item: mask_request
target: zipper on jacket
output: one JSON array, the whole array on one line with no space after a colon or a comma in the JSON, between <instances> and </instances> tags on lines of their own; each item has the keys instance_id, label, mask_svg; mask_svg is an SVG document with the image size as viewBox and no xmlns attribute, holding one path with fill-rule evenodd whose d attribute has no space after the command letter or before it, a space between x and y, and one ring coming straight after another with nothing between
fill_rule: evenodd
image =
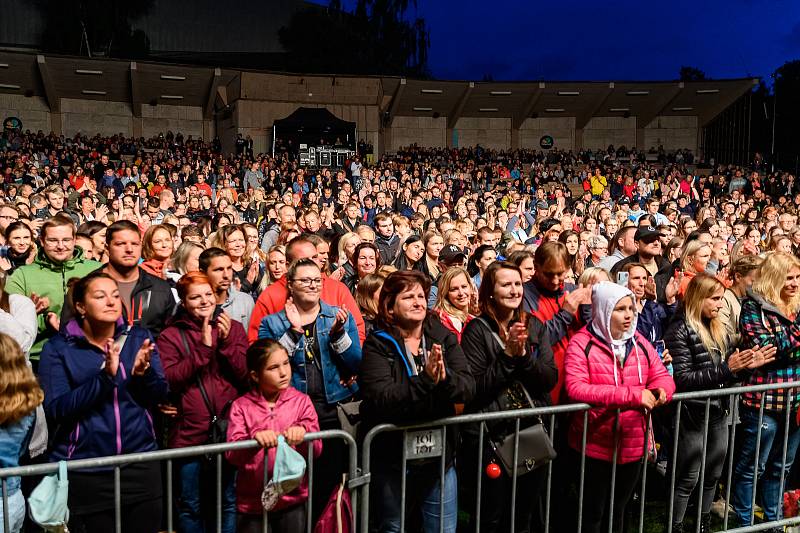
<instances>
[{"instance_id":1,"label":"zipper on jacket","mask_svg":"<svg viewBox=\"0 0 800 533\"><path fill-rule=\"evenodd\" d=\"M115 386L114 393L114 411L116 431L116 439L117 455L122 454L121 418L119 400L119 387ZM119 366L119 371L121 371L123 380L127 379L126 372L122 362L120 359Z\"/></svg>"},{"instance_id":2,"label":"zipper on jacket","mask_svg":"<svg viewBox=\"0 0 800 533\"><path fill-rule=\"evenodd\" d=\"M67 459L71 459L77 446L78 441L80 437L80 422L77 422L75 428L70 435L70 440L67 452Z\"/></svg>"}]
</instances>

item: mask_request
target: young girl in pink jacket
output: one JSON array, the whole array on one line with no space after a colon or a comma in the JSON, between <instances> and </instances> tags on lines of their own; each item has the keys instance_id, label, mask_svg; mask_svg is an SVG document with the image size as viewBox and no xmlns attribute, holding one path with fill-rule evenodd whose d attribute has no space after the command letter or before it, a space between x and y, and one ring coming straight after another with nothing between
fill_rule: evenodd
<instances>
[{"instance_id":1,"label":"young girl in pink jacket","mask_svg":"<svg viewBox=\"0 0 800 533\"><path fill-rule=\"evenodd\" d=\"M262 447L230 451L225 454L228 461L238 467L237 492L237 531L246 533L262 531L262 508L261 497L264 486L264 452L268 454L268 468L271 479L279 435L283 435L287 443L306 458L308 443L302 442L306 433L319 431L318 419L311 398L290 386L291 368L287 351L275 340L263 339L256 342L247 350L246 357L250 378L254 384L253 389L233 402L230 413L228 432L228 442L256 439ZM268 512L269 531L291 533L304 530L306 522L305 503L308 497L307 478L297 489L280 497L275 507ZM317 440L313 442L315 457L320 455L322 448L321 441Z\"/></svg>"},{"instance_id":2,"label":"young girl in pink jacket","mask_svg":"<svg viewBox=\"0 0 800 533\"><path fill-rule=\"evenodd\" d=\"M608 528L612 470L616 461L615 489L613 511L614 531L622 531L622 520L625 508L639 479L646 443L649 411L668 402L675 390L675 384L649 341L636 331L637 309L633 293L625 287L609 282L594 284L592 295L592 321L571 338L565 354L566 391L572 401L591 404L588 421L584 486L583 532L600 532ZM581 453L584 412L573 414L569 432L569 447Z\"/></svg>"}]
</instances>

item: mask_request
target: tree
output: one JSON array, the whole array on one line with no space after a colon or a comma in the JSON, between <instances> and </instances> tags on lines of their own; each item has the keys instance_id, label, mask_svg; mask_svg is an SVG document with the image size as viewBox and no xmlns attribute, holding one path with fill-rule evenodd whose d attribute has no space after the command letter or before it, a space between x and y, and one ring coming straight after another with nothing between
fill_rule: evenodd
<instances>
[{"instance_id":1,"label":"tree","mask_svg":"<svg viewBox=\"0 0 800 533\"><path fill-rule=\"evenodd\" d=\"M132 31L131 21L147 13L154 4L154 0L35 0L45 20L41 46L43 50L50 52L77 55L98 55L130 59L141 59L149 54L149 40L143 31Z\"/></svg>"},{"instance_id":2,"label":"tree","mask_svg":"<svg viewBox=\"0 0 800 533\"><path fill-rule=\"evenodd\" d=\"M415 0L358 0L352 12L343 11L340 0L331 0L327 9L312 5L296 13L288 25L279 31L280 40L289 55L288 68L295 71L319 73L374 74L417 76L422 77L427 76L427 57L429 45L429 37L423 18L411 20L407 14L410 6L416 6Z\"/></svg>"},{"instance_id":3,"label":"tree","mask_svg":"<svg viewBox=\"0 0 800 533\"><path fill-rule=\"evenodd\" d=\"M794 168L800 151L796 138L796 125L800 119L800 100L798 96L800 89L800 60L795 60L784 63L781 67L776 69L772 76L773 83L772 94L774 110L775 132L775 138L776 166L783 168ZM773 107L768 107L768 112L773 115Z\"/></svg>"},{"instance_id":4,"label":"tree","mask_svg":"<svg viewBox=\"0 0 800 533\"><path fill-rule=\"evenodd\" d=\"M708 79L703 71L695 67L687 66L681 66L679 73L679 81L703 81Z\"/></svg>"}]
</instances>

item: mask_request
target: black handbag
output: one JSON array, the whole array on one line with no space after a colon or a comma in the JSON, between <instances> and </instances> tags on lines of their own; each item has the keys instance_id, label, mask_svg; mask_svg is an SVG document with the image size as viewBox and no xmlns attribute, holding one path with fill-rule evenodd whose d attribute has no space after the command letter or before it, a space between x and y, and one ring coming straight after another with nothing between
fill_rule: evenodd
<instances>
[{"instance_id":1,"label":"black handbag","mask_svg":"<svg viewBox=\"0 0 800 533\"><path fill-rule=\"evenodd\" d=\"M535 423L519 430L517 442L516 428L508 432L509 426L505 425L506 431L490 431L489 439L490 446L510 478L516 470L517 476L521 476L547 464L554 459L557 455L545 426L541 418L536 416L531 418ZM502 411L531 408L535 407L525 388L519 382L515 382L500 394L511 399L510 403L503 398L499 403L508 403L517 405ZM515 442L518 443L517 461L514 463L514 452ZM520 404L519 399L525 401L528 405Z\"/></svg>"},{"instance_id":2,"label":"black handbag","mask_svg":"<svg viewBox=\"0 0 800 533\"><path fill-rule=\"evenodd\" d=\"M198 376L197 381L198 386L205 405L210 415L210 426L208 432L207 444L217 444L227 442L228 417L232 401L228 401L223 407L221 413L217 415L203 384L201 376ZM187 354L191 353L189 347L187 339L184 331L180 328L180 334Z\"/></svg>"},{"instance_id":3,"label":"black handbag","mask_svg":"<svg viewBox=\"0 0 800 533\"><path fill-rule=\"evenodd\" d=\"M521 424L517 442L516 419L486 423L489 434L489 445L510 478L516 472L519 477L549 463L557 456L550 437L540 416L527 417L533 423L524 427L525 418L520 419ZM526 388L519 381L515 381L502 390L498 396L484 412L505 412L536 407ZM478 317L491 332L497 342L505 350L505 344L484 319ZM515 441L518 443L517 462L514 462Z\"/></svg>"}]
</instances>

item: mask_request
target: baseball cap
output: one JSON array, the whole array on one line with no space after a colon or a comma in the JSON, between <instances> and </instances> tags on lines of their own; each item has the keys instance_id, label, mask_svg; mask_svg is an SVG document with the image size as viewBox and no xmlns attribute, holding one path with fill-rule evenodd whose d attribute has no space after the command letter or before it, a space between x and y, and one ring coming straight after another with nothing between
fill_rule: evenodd
<instances>
[{"instance_id":1,"label":"baseball cap","mask_svg":"<svg viewBox=\"0 0 800 533\"><path fill-rule=\"evenodd\" d=\"M638 228L634 236L634 241L646 241L644 242L652 241L662 236L663 235L651 226L644 226Z\"/></svg>"},{"instance_id":2,"label":"baseball cap","mask_svg":"<svg viewBox=\"0 0 800 533\"><path fill-rule=\"evenodd\" d=\"M451 244L446 246L441 249L439 256L439 261L445 263L449 263L457 261L459 258L462 260L466 259L466 255L462 249L455 245Z\"/></svg>"}]
</instances>

